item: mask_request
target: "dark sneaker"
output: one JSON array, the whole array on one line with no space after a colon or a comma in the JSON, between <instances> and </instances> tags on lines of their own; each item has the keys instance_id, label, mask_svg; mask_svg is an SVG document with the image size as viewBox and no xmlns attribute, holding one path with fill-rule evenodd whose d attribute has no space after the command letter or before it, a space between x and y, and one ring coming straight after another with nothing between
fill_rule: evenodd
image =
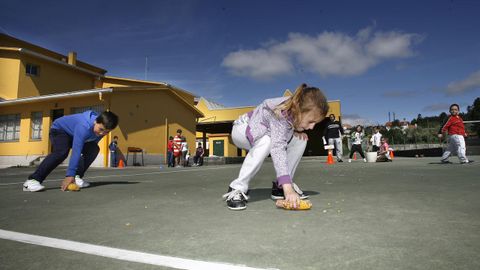
<instances>
[{"instance_id":1,"label":"dark sneaker","mask_svg":"<svg viewBox=\"0 0 480 270\"><path fill-rule=\"evenodd\" d=\"M284 193L282 189L278 187L277 182L273 181L275 182L272 182L272 188L271 199L276 200L280 200L285 199ZM296 192L297 192L302 200L309 198L309 196L304 193L303 192L294 182L293 185L292 185L295 191Z\"/></svg>"},{"instance_id":2,"label":"dark sneaker","mask_svg":"<svg viewBox=\"0 0 480 270\"><path fill-rule=\"evenodd\" d=\"M337 162L343 162L343 160L341 159L337 159Z\"/></svg>"},{"instance_id":3,"label":"dark sneaker","mask_svg":"<svg viewBox=\"0 0 480 270\"><path fill-rule=\"evenodd\" d=\"M441 160L441 164L451 164L453 163L447 160Z\"/></svg>"},{"instance_id":4,"label":"dark sneaker","mask_svg":"<svg viewBox=\"0 0 480 270\"><path fill-rule=\"evenodd\" d=\"M244 193L242 191L233 189L229 186L228 192L222 196L225 199L227 203L227 207L232 210L242 210L246 209L246 205L248 200L248 196Z\"/></svg>"}]
</instances>

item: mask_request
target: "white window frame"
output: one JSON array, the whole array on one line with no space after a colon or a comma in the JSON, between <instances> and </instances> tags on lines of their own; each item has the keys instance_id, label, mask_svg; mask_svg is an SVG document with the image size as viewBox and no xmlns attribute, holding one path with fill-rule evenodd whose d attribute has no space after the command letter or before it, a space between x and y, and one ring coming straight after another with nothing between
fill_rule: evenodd
<instances>
[{"instance_id":1,"label":"white window frame","mask_svg":"<svg viewBox=\"0 0 480 270\"><path fill-rule=\"evenodd\" d=\"M99 116L104 110L105 112L105 106L103 105L92 105L90 106L76 107L72 107L70 110L71 114L75 114L82 113L88 110L90 110L95 111Z\"/></svg>"},{"instance_id":2,"label":"white window frame","mask_svg":"<svg viewBox=\"0 0 480 270\"><path fill-rule=\"evenodd\" d=\"M43 112L39 111L35 112L32 112L31 115L31 135L30 139L33 140L40 140L42 139L43 121Z\"/></svg>"},{"instance_id":3,"label":"white window frame","mask_svg":"<svg viewBox=\"0 0 480 270\"><path fill-rule=\"evenodd\" d=\"M19 141L20 133L20 121L21 119L20 114L9 114L7 115L0 115L0 142L10 142Z\"/></svg>"},{"instance_id":4,"label":"white window frame","mask_svg":"<svg viewBox=\"0 0 480 270\"><path fill-rule=\"evenodd\" d=\"M26 63L25 70L26 68L26 75L29 76L39 76L40 74L40 66L38 65L33 64L29 63ZM36 73L33 73L33 67L35 67Z\"/></svg>"}]
</instances>

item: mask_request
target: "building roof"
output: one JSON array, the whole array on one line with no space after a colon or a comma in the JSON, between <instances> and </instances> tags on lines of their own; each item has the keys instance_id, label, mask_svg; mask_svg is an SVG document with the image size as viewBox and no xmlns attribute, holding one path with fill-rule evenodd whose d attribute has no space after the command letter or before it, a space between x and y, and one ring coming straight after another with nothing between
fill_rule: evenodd
<instances>
[{"instance_id":1,"label":"building roof","mask_svg":"<svg viewBox=\"0 0 480 270\"><path fill-rule=\"evenodd\" d=\"M104 81L107 82L110 80L115 81L131 83L136 83L143 84L147 86L167 86L179 91L186 93L192 96L196 96L194 94L188 91L181 88L165 82L150 81L144 80L135 79L119 77L111 76L104 76Z\"/></svg>"},{"instance_id":2,"label":"building roof","mask_svg":"<svg viewBox=\"0 0 480 270\"><path fill-rule=\"evenodd\" d=\"M254 107L256 106L244 106L232 107L228 107L226 106L215 102L207 99L203 97L195 98L195 103L197 104L202 100L203 100L209 110L228 110L241 109Z\"/></svg>"},{"instance_id":3,"label":"building roof","mask_svg":"<svg viewBox=\"0 0 480 270\"><path fill-rule=\"evenodd\" d=\"M204 101L207 106L208 109L211 110L225 109L227 107L223 105L210 100L208 100L204 98L203 99Z\"/></svg>"},{"instance_id":4,"label":"building roof","mask_svg":"<svg viewBox=\"0 0 480 270\"><path fill-rule=\"evenodd\" d=\"M5 100L0 101L0 107L3 106L16 105L35 102L52 100L59 99L73 98L83 96L95 95L99 95L103 93L110 93L114 90L111 88L103 88L99 89L93 89L74 91L58 93L45 95L36 96Z\"/></svg>"},{"instance_id":5,"label":"building roof","mask_svg":"<svg viewBox=\"0 0 480 270\"><path fill-rule=\"evenodd\" d=\"M194 112L197 117L204 117L203 113L199 110L193 105L175 92L178 90L172 88L168 86L163 87L116 87L95 89L91 89L58 93L45 95L13 99L0 101L0 107L5 106L18 105L22 104L61 99L74 98L82 96L99 95L100 98L103 93L125 92L136 91L167 91L188 108Z\"/></svg>"},{"instance_id":6,"label":"building roof","mask_svg":"<svg viewBox=\"0 0 480 270\"><path fill-rule=\"evenodd\" d=\"M0 33L0 47L13 49L24 53L28 53L34 56L40 55L51 60L55 60L59 62L66 63L68 56L61 54L33 44L16 38L2 33ZM107 72L106 70L87 63L82 61L77 60L76 67L84 69L94 73L98 73L103 75Z\"/></svg>"}]
</instances>

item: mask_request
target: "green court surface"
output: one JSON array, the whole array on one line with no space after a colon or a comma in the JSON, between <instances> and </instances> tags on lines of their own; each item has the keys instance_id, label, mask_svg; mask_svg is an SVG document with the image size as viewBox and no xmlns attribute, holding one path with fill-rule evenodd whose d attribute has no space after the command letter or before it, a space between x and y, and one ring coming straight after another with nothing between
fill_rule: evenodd
<instances>
[{"instance_id":1,"label":"green court surface","mask_svg":"<svg viewBox=\"0 0 480 270\"><path fill-rule=\"evenodd\" d=\"M58 187L65 173L65 168L56 169L44 183L47 187L46 191L34 193L22 192L22 184L34 168L9 168L0 170L0 269L303 269L480 269L480 156L469 158L478 161L467 165L458 164L458 159L451 157L452 164L439 164L438 158L396 158L393 163L365 163L361 162L325 164L325 158L304 158L298 168L294 181L309 195L314 207L308 211L288 211L276 208L269 196L275 173L271 162L267 162L251 183L248 207L243 211L230 211L221 197L238 173L241 165L229 165L166 169L151 167L136 167L121 169L91 169L84 178L92 183L92 187L76 192L61 192ZM134 262L145 257L152 257L150 261Z\"/></svg>"}]
</instances>

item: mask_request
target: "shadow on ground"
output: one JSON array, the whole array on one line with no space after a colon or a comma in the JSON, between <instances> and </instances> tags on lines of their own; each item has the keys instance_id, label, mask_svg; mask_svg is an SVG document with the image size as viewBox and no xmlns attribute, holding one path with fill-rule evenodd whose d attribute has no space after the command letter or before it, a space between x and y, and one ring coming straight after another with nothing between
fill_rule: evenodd
<instances>
[{"instance_id":1,"label":"shadow on ground","mask_svg":"<svg viewBox=\"0 0 480 270\"><path fill-rule=\"evenodd\" d=\"M90 186L87 188L92 188L107 185L122 185L133 184L137 184L141 182L120 181L103 181L101 182L90 182ZM48 187L50 188L46 188L42 191L51 190L56 190L61 188L59 187Z\"/></svg>"}]
</instances>

